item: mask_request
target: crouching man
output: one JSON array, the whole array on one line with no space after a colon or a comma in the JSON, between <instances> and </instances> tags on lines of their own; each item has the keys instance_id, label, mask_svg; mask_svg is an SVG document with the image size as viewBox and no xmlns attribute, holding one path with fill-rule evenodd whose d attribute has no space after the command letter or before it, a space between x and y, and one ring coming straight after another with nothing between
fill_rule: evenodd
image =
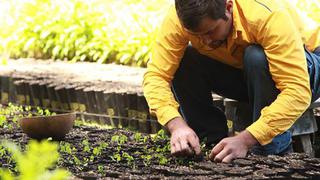
<instances>
[{"instance_id":1,"label":"crouching man","mask_svg":"<svg viewBox=\"0 0 320 180\"><path fill-rule=\"evenodd\" d=\"M210 153L210 159L219 162L229 162L236 158L245 157L249 149L258 154L284 154L292 151L291 140L291 135L288 130L314 100L320 96L320 47L320 26L313 27L301 18L297 10L285 0L175 0L175 4L169 11L162 24L152 50L152 56L144 76L144 91L151 113L155 113L160 123L168 129L171 134L171 154L176 155L189 155L193 153L200 154L199 139L207 138L208 142L217 144ZM252 110L252 124L236 136L227 137L226 117L222 111L213 105L212 92L231 99L249 103Z\"/></svg>"}]
</instances>

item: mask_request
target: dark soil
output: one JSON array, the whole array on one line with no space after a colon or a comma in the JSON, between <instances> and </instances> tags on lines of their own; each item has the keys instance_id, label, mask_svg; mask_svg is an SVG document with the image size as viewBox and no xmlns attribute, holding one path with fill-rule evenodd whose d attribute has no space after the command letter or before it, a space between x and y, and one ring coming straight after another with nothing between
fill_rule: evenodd
<instances>
[{"instance_id":1,"label":"dark soil","mask_svg":"<svg viewBox=\"0 0 320 180\"><path fill-rule=\"evenodd\" d=\"M185 158L175 158L170 156L169 145L168 138L161 133L154 137L144 134L140 135L133 132L121 129L101 129L94 127L75 125L72 131L66 137L64 141L60 141L60 150L61 158L56 166L67 168L75 177L83 179L100 179L109 178L132 179L320 179L320 159L314 158L310 158L304 154L293 153L287 156L270 156L266 157L251 155L245 158L237 159L230 164L216 163L206 160L206 156ZM11 140L18 144L23 148L30 139L23 133L19 127L13 125L12 129L4 128L0 129L0 138ZM13 171L15 164L6 157L0 158L0 168L8 168ZM66 147L69 146L71 152L67 153ZM210 150L205 149L203 155ZM96 151L100 148L100 152Z\"/></svg>"}]
</instances>

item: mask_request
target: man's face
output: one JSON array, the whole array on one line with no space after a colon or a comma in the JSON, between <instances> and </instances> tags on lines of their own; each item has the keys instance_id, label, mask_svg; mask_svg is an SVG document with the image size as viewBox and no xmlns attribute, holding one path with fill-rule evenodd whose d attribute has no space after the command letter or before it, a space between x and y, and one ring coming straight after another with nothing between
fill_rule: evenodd
<instances>
[{"instance_id":1,"label":"man's face","mask_svg":"<svg viewBox=\"0 0 320 180\"><path fill-rule=\"evenodd\" d=\"M215 49L219 47L226 42L228 36L231 32L233 24L232 21L233 21L232 16L232 1L228 1L227 4L226 15L228 19L226 20L222 19L214 20L208 17L203 18L198 27L194 30L189 32L194 35L199 36L203 43L207 45L211 48Z\"/></svg>"},{"instance_id":2,"label":"man's face","mask_svg":"<svg viewBox=\"0 0 320 180\"><path fill-rule=\"evenodd\" d=\"M210 18L204 18L201 22L198 28L190 33L194 35L199 36L203 43L207 45L211 48L215 49L219 47L226 42L228 36L231 32L232 28L232 17L228 17L228 20L219 19L217 20L213 20Z\"/></svg>"}]
</instances>

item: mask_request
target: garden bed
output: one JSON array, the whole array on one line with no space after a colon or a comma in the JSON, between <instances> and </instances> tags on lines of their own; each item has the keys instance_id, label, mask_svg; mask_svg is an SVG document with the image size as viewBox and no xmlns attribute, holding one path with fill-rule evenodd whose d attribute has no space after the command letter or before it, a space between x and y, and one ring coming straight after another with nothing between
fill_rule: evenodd
<instances>
[{"instance_id":1,"label":"garden bed","mask_svg":"<svg viewBox=\"0 0 320 180\"><path fill-rule=\"evenodd\" d=\"M20 59L14 61L12 60L8 61L8 65L0 67L0 100L2 104L8 104L8 102L12 102L16 104L35 107L39 106L53 111L68 112L76 112L83 119L113 126L114 127L124 127L140 131L146 133L156 133L161 127L154 117L149 114L148 106L142 92L142 79L145 69L141 68L136 68L110 64L106 65L99 65L91 63L69 63L61 61L48 61L29 59Z\"/></svg>"},{"instance_id":2,"label":"garden bed","mask_svg":"<svg viewBox=\"0 0 320 180\"><path fill-rule=\"evenodd\" d=\"M170 155L168 138L162 130L155 136L129 131L124 129L108 129L99 127L83 125L82 123L77 123L71 132L66 136L65 140L59 142L59 150L61 157L58 162L57 167L62 167L67 169L73 174L74 178L89 179L109 178L134 179L222 179L290 179L316 179L320 178L320 159L316 158L310 158L303 154L294 153L290 155L282 157L278 156L270 156L266 157L250 155L245 158L235 160L232 164L216 163L206 160L206 155L211 149L203 146L203 155L198 157L182 158L175 158ZM24 149L29 139L22 131L16 122L18 116L29 114L18 110L13 114L14 108L11 108L11 113L6 113L6 124L1 127L0 132L1 139L13 141L18 144ZM9 155L6 152L0 160L0 168L8 168L14 171L15 163L11 160Z\"/></svg>"}]
</instances>

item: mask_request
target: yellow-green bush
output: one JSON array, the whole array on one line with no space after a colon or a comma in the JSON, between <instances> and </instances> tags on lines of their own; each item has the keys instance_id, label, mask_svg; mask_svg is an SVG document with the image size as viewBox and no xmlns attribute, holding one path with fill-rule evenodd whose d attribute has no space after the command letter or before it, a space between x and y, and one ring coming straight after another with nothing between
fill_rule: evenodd
<instances>
[{"instance_id":1,"label":"yellow-green bush","mask_svg":"<svg viewBox=\"0 0 320 180\"><path fill-rule=\"evenodd\" d=\"M4 150L8 151L11 155L11 159L10 160L16 163L15 171L16 170L18 174L16 177L13 172L11 172L7 169L0 168L0 179L9 180L19 179L22 180L62 180L69 179L70 174L67 170L63 169L56 169L55 165L59 158L58 145L55 143L47 141L43 141L39 142L32 140L28 144L25 152L22 152L19 146L11 142L5 141L0 144L0 149Z\"/></svg>"},{"instance_id":2,"label":"yellow-green bush","mask_svg":"<svg viewBox=\"0 0 320 180\"><path fill-rule=\"evenodd\" d=\"M94 0L90 1L82 0L66 0L62 1L44 0L33 0L25 1L13 0L9 6L9 13L13 23L1 24L0 33L0 38L1 44L0 51L10 53L11 57L17 58L22 57L65 59L73 61L93 61L101 63L105 63L114 62L124 64L140 66L144 66L149 56L150 45L154 37L156 27L162 16L170 4L168 0Z\"/></svg>"},{"instance_id":3,"label":"yellow-green bush","mask_svg":"<svg viewBox=\"0 0 320 180\"><path fill-rule=\"evenodd\" d=\"M318 0L298 0L297 5L299 9L306 12L308 16L319 24L320 24L320 1Z\"/></svg>"},{"instance_id":4,"label":"yellow-green bush","mask_svg":"<svg viewBox=\"0 0 320 180\"><path fill-rule=\"evenodd\" d=\"M17 58L24 57L63 59L74 61L90 61L102 63L107 63L114 62L119 64L123 64L137 66L145 66L150 53L150 46L155 36L156 29L172 1L172 0L65 0L53 1L55 0L13 0L9 1L0 1L0 17L5 18L0 21L0 54L10 54L11 57ZM290 0L290 2L297 4L298 8L304 10L309 16L320 24L320 4L318 0Z\"/></svg>"}]
</instances>

